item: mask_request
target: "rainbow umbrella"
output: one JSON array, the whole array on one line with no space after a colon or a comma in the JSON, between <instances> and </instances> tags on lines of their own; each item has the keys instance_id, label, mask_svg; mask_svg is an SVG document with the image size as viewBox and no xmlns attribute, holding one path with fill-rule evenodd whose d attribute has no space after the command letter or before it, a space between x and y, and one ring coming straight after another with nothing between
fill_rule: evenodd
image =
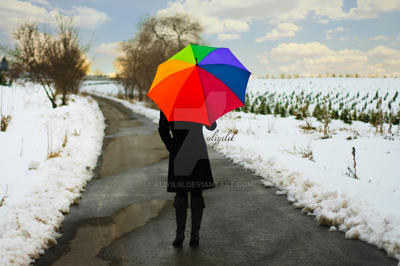
<instances>
[{"instance_id":1,"label":"rainbow umbrella","mask_svg":"<svg viewBox=\"0 0 400 266\"><path fill-rule=\"evenodd\" d=\"M189 121L209 125L226 113L244 105L245 101L245 93L249 77L251 74L239 61L228 48L219 48L189 44L189 45L163 63L159 65L154 79L150 89L147 95L156 103L163 112L169 121Z\"/></svg>"}]
</instances>

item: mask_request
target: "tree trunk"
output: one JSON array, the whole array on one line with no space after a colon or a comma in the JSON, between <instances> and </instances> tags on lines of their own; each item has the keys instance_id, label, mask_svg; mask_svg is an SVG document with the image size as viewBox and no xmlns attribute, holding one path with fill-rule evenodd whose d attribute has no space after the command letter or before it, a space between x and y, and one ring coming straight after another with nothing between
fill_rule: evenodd
<instances>
[{"instance_id":1,"label":"tree trunk","mask_svg":"<svg viewBox=\"0 0 400 266\"><path fill-rule=\"evenodd\" d=\"M62 105L67 105L67 91L65 90L63 90L62 97Z\"/></svg>"},{"instance_id":2,"label":"tree trunk","mask_svg":"<svg viewBox=\"0 0 400 266\"><path fill-rule=\"evenodd\" d=\"M143 88L141 87L139 87L139 101L142 101L143 99Z\"/></svg>"},{"instance_id":3,"label":"tree trunk","mask_svg":"<svg viewBox=\"0 0 400 266\"><path fill-rule=\"evenodd\" d=\"M57 103L56 105L55 100L54 98L56 97L51 97L45 85L41 80L40 82L48 98L51 102L52 106L53 109L57 107Z\"/></svg>"}]
</instances>

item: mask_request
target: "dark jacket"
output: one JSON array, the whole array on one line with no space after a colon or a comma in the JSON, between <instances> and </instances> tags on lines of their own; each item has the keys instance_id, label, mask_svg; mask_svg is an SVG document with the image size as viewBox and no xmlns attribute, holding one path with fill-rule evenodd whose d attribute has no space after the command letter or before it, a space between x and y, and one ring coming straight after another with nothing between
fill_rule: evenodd
<instances>
[{"instance_id":1,"label":"dark jacket","mask_svg":"<svg viewBox=\"0 0 400 266\"><path fill-rule=\"evenodd\" d=\"M215 187L208 155L207 149L202 130L203 124L181 121L175 121L169 122L162 111L160 111L159 127L158 131L163 142L170 153L169 159L167 192L188 191L207 189ZM210 127L206 126L208 130L213 130L217 127L215 121ZM172 134L171 137L170 130Z\"/></svg>"}]
</instances>

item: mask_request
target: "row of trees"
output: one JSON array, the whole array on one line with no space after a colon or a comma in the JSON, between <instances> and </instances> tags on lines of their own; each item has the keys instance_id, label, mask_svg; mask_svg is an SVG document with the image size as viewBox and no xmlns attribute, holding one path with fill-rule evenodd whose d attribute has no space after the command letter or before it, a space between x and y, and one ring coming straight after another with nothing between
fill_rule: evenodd
<instances>
[{"instance_id":1,"label":"row of trees","mask_svg":"<svg viewBox=\"0 0 400 266\"><path fill-rule=\"evenodd\" d=\"M122 42L121 47L123 55L117 58L116 63L118 70L117 78L125 89L125 97L130 98L137 97L141 101L147 99L146 94L152 83L159 64L163 62L182 49L190 43L194 44L198 44L202 42L201 36L203 29L199 22L190 19L187 15L179 14L173 16L155 17L146 17L138 26L138 31L134 38L130 41Z\"/></svg>"},{"instance_id":2,"label":"row of trees","mask_svg":"<svg viewBox=\"0 0 400 266\"><path fill-rule=\"evenodd\" d=\"M40 30L37 24L33 23L24 23L11 34L16 43L15 49L6 51L11 58L10 69L7 74L10 80L15 80L19 78L41 84L54 109L57 107L57 96L61 95L61 105L66 105L69 93L78 93L80 84L89 69L89 62L86 57L87 47L82 46L79 41L78 32L77 28L72 25L72 20L60 17L57 19L58 25L58 31L54 34L44 30Z\"/></svg>"},{"instance_id":3,"label":"row of trees","mask_svg":"<svg viewBox=\"0 0 400 266\"><path fill-rule=\"evenodd\" d=\"M370 123L375 127L377 132L383 133L383 124L387 122L388 126L387 131L391 133L393 125L400 125L400 109L394 110L383 111L382 104L382 97L378 98L375 109L363 110L352 109L345 107L334 108L330 99L324 99L322 104L319 103L315 104L313 108L310 107L310 102L306 100L299 103L290 104L289 101L284 102L269 100L265 97L258 97L251 102L250 101L247 94L245 106L244 106L235 110L259 114L269 114L278 115L282 117L293 116L299 120L303 120L312 117L316 118L319 121L326 122L330 119L341 120L349 125L354 121L361 121L366 123Z\"/></svg>"}]
</instances>

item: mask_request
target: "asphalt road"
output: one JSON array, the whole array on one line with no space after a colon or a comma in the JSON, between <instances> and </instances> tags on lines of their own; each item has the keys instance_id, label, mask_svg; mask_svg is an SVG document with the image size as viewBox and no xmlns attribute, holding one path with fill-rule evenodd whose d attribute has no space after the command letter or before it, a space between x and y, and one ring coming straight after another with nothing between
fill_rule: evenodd
<instances>
[{"instance_id":1,"label":"asphalt road","mask_svg":"<svg viewBox=\"0 0 400 266\"><path fill-rule=\"evenodd\" d=\"M166 192L165 186L168 163L168 155L158 135L157 126L141 115L130 111L118 103L95 96L106 118L108 126L103 146L103 154L99 161L95 176L87 186L78 204L72 207L61 228L62 237L58 240L58 244L50 249L36 261L35 265L215 265L396 265L398 261L388 258L385 252L358 240L347 240L342 232L331 232L325 227L316 225L312 216L305 215L288 203L285 196L275 195L276 188L267 188L260 183L260 178L227 159L212 149L208 148L213 174L218 187L204 192L206 206L204 213L200 235L200 247L196 249L188 247L189 225L186 231L187 238L182 249L176 249L171 245L175 232L175 218L172 203L174 194ZM187 223L190 225L190 209Z\"/></svg>"}]
</instances>

